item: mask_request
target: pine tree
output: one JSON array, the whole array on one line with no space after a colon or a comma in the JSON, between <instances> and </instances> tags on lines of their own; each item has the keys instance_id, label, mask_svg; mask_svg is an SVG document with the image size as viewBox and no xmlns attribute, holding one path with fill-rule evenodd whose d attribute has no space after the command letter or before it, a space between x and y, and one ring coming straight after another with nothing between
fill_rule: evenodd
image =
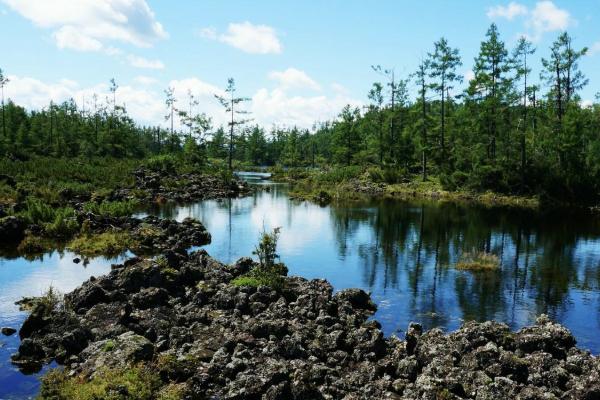
<instances>
[{"instance_id":1,"label":"pine tree","mask_svg":"<svg viewBox=\"0 0 600 400\"><path fill-rule=\"evenodd\" d=\"M446 160L446 145L445 141L446 127L446 109L445 105L447 98L448 92L454 88L454 83L459 82L463 79L457 74L456 70L462 63L458 49L451 48L445 38L442 38L434 44L435 48L433 53L429 53L430 78L435 80L429 86L440 95L441 101L440 130L440 143L442 160Z\"/></svg>"},{"instance_id":2,"label":"pine tree","mask_svg":"<svg viewBox=\"0 0 600 400\"><path fill-rule=\"evenodd\" d=\"M228 85L225 91L229 96L225 96L215 95L216 98L224 108L226 112L230 114L230 121L227 123L230 129L229 138L228 161L228 167L231 172L233 170L232 165L235 135L235 127L243 125L252 120L245 118L237 119L236 115L245 115L249 113L248 111L236 109L239 104L250 100L249 98L241 97L235 97L236 88L234 78L228 78Z\"/></svg>"}]
</instances>

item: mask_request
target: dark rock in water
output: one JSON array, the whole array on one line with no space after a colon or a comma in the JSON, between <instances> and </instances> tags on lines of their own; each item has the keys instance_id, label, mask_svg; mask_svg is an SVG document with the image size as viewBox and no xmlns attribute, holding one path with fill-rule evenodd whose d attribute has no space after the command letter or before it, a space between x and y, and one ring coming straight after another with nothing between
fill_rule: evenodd
<instances>
[{"instance_id":1,"label":"dark rock in water","mask_svg":"<svg viewBox=\"0 0 600 400\"><path fill-rule=\"evenodd\" d=\"M8 216L0 219L0 242L5 243L18 243L24 238L25 234L26 224L24 220L20 217L12 216Z\"/></svg>"},{"instance_id":2,"label":"dark rock in water","mask_svg":"<svg viewBox=\"0 0 600 400\"><path fill-rule=\"evenodd\" d=\"M1 333L6 336L12 336L15 332L16 334L17 330L13 328L9 327L2 327L1 329Z\"/></svg>"},{"instance_id":3,"label":"dark rock in water","mask_svg":"<svg viewBox=\"0 0 600 400\"><path fill-rule=\"evenodd\" d=\"M19 331L19 335L22 340L29 337L33 334L39 334L40 332L44 332L44 328L50 323L51 317L51 312L45 304L41 303L35 305L31 313L24 322Z\"/></svg>"},{"instance_id":4,"label":"dark rock in water","mask_svg":"<svg viewBox=\"0 0 600 400\"><path fill-rule=\"evenodd\" d=\"M143 364L157 372L163 386L178 383L183 391L183 398L246 399L461 399L596 399L600 393L600 363L597 358L575 347L575 340L568 330L542 316L533 326L512 333L506 324L466 322L458 331L446 334L437 328L424 332L420 324L410 323L405 340L384 337L378 323L369 319L376 307L366 292L358 289L343 290L333 296L333 287L324 280L308 280L296 277L285 278L285 286L278 291L268 287L241 287L230 284L232 280L248 271L255 263L246 257L231 265L224 265L209 257L205 250L188 254L174 250L156 259L135 258L113 268L109 274L87 282L65 297L66 306L43 310L35 308L21 330L26 334L13 360L17 365L33 367L54 359L64 364L70 375L91 378L97 370Z\"/></svg>"},{"instance_id":5,"label":"dark rock in water","mask_svg":"<svg viewBox=\"0 0 600 400\"><path fill-rule=\"evenodd\" d=\"M75 257L73 260L73 263L78 264L82 261L81 260L79 257Z\"/></svg>"},{"instance_id":6,"label":"dark rock in water","mask_svg":"<svg viewBox=\"0 0 600 400\"><path fill-rule=\"evenodd\" d=\"M354 308L367 310L372 311L376 311L376 305L372 301L370 297L367 293L360 289L347 289L338 293L336 296L340 299L344 301L348 301Z\"/></svg>"}]
</instances>

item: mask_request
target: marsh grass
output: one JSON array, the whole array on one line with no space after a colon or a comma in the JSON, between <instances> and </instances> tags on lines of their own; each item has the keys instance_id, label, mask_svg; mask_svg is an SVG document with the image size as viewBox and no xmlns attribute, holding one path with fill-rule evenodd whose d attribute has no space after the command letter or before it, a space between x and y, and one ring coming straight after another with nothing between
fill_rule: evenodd
<instances>
[{"instance_id":1,"label":"marsh grass","mask_svg":"<svg viewBox=\"0 0 600 400\"><path fill-rule=\"evenodd\" d=\"M492 271L497 270L500 266L500 261L499 257L493 254L484 252L470 252L462 255L460 261L456 263L455 268L460 270L479 271Z\"/></svg>"}]
</instances>

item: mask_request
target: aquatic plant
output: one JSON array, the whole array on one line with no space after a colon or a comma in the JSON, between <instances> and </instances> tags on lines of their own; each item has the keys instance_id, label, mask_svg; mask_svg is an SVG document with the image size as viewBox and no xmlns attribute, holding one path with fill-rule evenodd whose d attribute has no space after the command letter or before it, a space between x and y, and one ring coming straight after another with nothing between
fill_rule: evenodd
<instances>
[{"instance_id":1,"label":"aquatic plant","mask_svg":"<svg viewBox=\"0 0 600 400\"><path fill-rule=\"evenodd\" d=\"M462 255L460 261L456 263L455 267L460 270L481 271L490 271L498 269L500 265L499 257L491 253L481 252L470 252Z\"/></svg>"}]
</instances>

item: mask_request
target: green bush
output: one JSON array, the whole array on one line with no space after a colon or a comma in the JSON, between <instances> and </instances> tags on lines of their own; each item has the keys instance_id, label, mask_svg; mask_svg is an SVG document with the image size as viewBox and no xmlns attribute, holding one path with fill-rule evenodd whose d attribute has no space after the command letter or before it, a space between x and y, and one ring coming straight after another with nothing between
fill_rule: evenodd
<instances>
[{"instance_id":1,"label":"green bush","mask_svg":"<svg viewBox=\"0 0 600 400\"><path fill-rule=\"evenodd\" d=\"M176 173L176 168L178 161L176 157L172 155L159 155L150 158L145 162L145 166L149 169L158 172L164 171L163 172Z\"/></svg>"},{"instance_id":2,"label":"green bush","mask_svg":"<svg viewBox=\"0 0 600 400\"><path fill-rule=\"evenodd\" d=\"M347 181L358 178L363 172L363 168L359 166L347 166L345 167L338 167L321 173L316 175L314 179L318 182L327 183L339 183Z\"/></svg>"},{"instance_id":3,"label":"green bush","mask_svg":"<svg viewBox=\"0 0 600 400\"><path fill-rule=\"evenodd\" d=\"M21 214L29 223L36 224L48 223L53 222L55 217L56 213L55 209L38 198L28 197L25 203L25 208Z\"/></svg>"},{"instance_id":4,"label":"green bush","mask_svg":"<svg viewBox=\"0 0 600 400\"><path fill-rule=\"evenodd\" d=\"M456 171L451 174L441 173L440 176L440 181L442 186L445 190L454 191L464 187L467 183L470 175L462 171Z\"/></svg>"},{"instance_id":5,"label":"green bush","mask_svg":"<svg viewBox=\"0 0 600 400\"><path fill-rule=\"evenodd\" d=\"M287 269L284 264L275 262L279 257L276 250L280 232L280 228L276 228L271 232L262 231L260 240L253 253L259 257L259 265L255 267L248 273L233 280L232 284L238 286L251 286L256 287L265 285L278 290L282 288L285 282L284 277L287 273Z\"/></svg>"},{"instance_id":6,"label":"green bush","mask_svg":"<svg viewBox=\"0 0 600 400\"><path fill-rule=\"evenodd\" d=\"M61 237L63 238L71 236L79 231L79 225L76 219L75 213L72 208L60 208L55 210L54 220L52 222L44 224L44 228L47 234L53 236Z\"/></svg>"}]
</instances>

